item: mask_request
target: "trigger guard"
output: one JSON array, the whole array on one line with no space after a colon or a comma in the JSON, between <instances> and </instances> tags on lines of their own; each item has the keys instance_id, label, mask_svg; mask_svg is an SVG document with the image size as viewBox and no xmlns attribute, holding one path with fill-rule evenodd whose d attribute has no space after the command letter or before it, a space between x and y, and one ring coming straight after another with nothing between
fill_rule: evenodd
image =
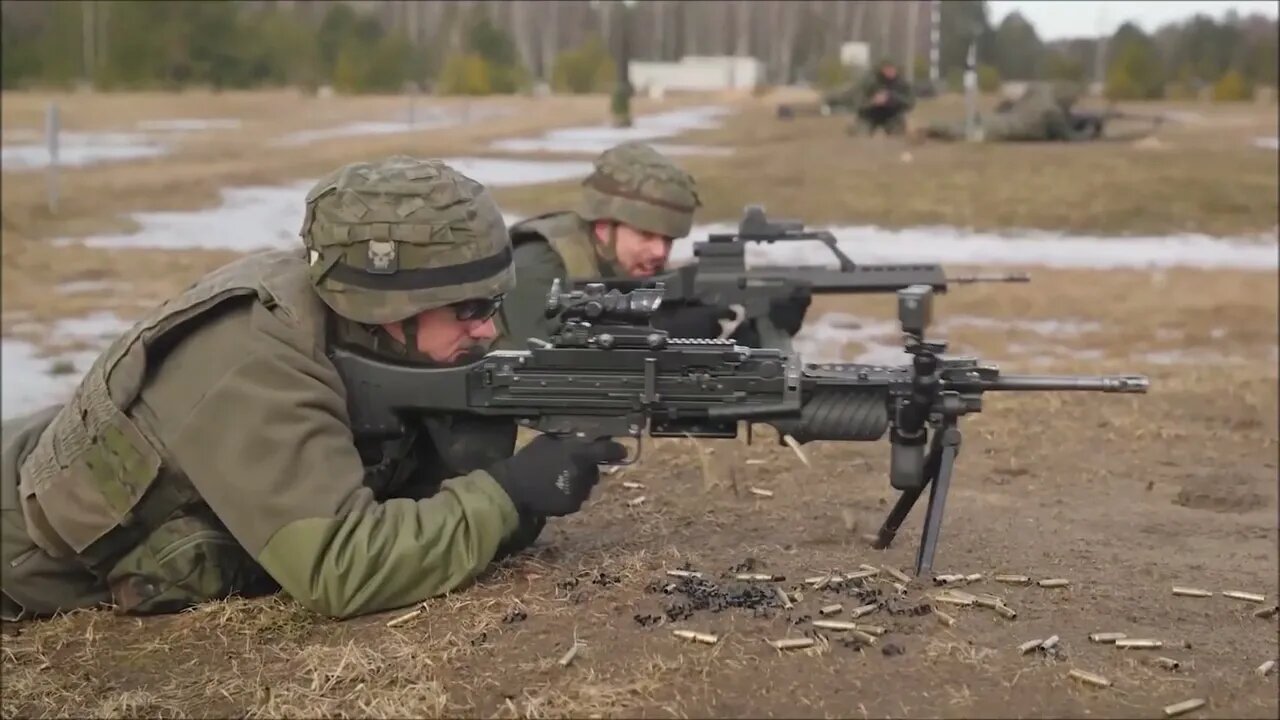
<instances>
[{"instance_id":1,"label":"trigger guard","mask_svg":"<svg viewBox=\"0 0 1280 720\"><path fill-rule=\"evenodd\" d=\"M636 436L637 445L635 455L628 459L617 461L603 463L604 466L618 468L630 466L638 462L641 455L642 447L642 436Z\"/></svg>"}]
</instances>

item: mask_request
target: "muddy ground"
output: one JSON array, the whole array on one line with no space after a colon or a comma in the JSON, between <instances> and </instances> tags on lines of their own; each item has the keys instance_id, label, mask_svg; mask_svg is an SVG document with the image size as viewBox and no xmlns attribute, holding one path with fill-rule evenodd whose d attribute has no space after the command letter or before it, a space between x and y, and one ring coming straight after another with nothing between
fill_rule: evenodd
<instances>
[{"instance_id":1,"label":"muddy ground","mask_svg":"<svg viewBox=\"0 0 1280 720\"><path fill-rule=\"evenodd\" d=\"M939 589L922 577L899 590L884 579L890 568L911 572L923 508L917 508L888 551L872 550L864 541L893 503L886 442L805 445L806 465L769 430L757 430L754 441L646 440L640 465L606 477L583 513L552 521L535 548L488 571L470 588L426 602L420 615L387 627L411 608L343 623L318 618L282 597L213 603L173 617L132 619L99 609L4 629L0 710L5 717L132 716L815 717L1153 717L1167 705L1196 697L1207 703L1188 717L1278 717L1277 674L1260 678L1253 669L1279 655L1277 618L1252 614L1277 602L1277 280L1274 271L1085 271L1033 268L1031 284L960 288L938 299L936 317L1093 321L1092 330L1053 337L996 327L957 327L948 338L1014 372L1146 373L1153 383L1149 395L1007 393L987 397L984 413L969 416L934 571L985 575L962 591L1000 595L1017 616L1008 620L988 608L938 605L955 623L917 609ZM1066 200L1037 199L1024 213L981 197L1040 197L1024 183L1035 173L1053 190L1053 156L1078 169L1088 164L1060 148L1001 148L983 161L991 193L963 191L950 203L908 200L876 211L916 225L967 215L985 227L1057 227L1055 216L1091 232L1275 232L1275 153L1236 152L1208 129L1186 126L1160 152L1126 148L1131 164L1150 156L1165 176L1190 176L1192 160L1175 155L1180 146L1200 162L1201 194L1123 214L1135 202L1108 172L1090 189L1064 189ZM839 124L813 122L807 130L747 124L702 132L745 149L731 160L690 159L711 178L705 199L716 220L773 192L781 216L816 211L806 162L822 162L843 139ZM224 259L221 254L82 250L64 264L40 244L12 248L6 234L5 259L50 282L93 271L113 280L152 276L139 294L160 294ZM955 178L958 147L939 150L952 159L932 170L899 159L903 145L874 140L842 144L882 177L877 197L916 198ZM852 608L877 602L878 610L855 621L885 628L872 645L813 627L820 606L842 604L832 619L849 620ZM865 222L864 174L855 174L811 222ZM868 320L892 318L891 297L821 298L809 318L838 310ZM1088 640L1097 631L1161 640L1159 649L1122 649ZM507 192L511 204L553 203L571 183ZM863 563L881 570L875 578L816 588L806 578L858 571ZM1070 580L1059 589L995 583L998 572ZM768 173L749 172L752 155L754 132L771 137ZM697 589L665 574L681 567L702 572L715 588ZM38 309L37 297L5 288L5 308ZM780 652L767 640L814 637L813 648ZM1055 652L1019 653L1020 643L1059 636ZM1274 128L1274 108L1230 111ZM1069 677L1073 669L1105 676L1110 687L1092 687ZM714 646L680 639L676 628L716 634ZM742 583L729 574L749 570L785 579ZM1173 596L1174 585L1210 589L1209 598ZM779 608L775 587L799 594L792 609ZM1262 594L1263 604L1231 599L1222 590ZM733 167L739 187L730 188L713 167ZM576 640L583 644L568 668L557 663ZM1154 664L1158 656L1178 661L1175 671ZM102 305L127 301L90 293Z\"/></svg>"}]
</instances>

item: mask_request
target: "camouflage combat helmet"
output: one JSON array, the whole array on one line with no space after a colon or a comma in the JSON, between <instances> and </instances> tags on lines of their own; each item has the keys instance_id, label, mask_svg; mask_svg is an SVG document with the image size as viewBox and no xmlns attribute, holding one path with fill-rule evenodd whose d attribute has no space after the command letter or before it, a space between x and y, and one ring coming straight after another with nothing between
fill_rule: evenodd
<instances>
[{"instance_id":1,"label":"camouflage combat helmet","mask_svg":"<svg viewBox=\"0 0 1280 720\"><path fill-rule=\"evenodd\" d=\"M350 163L321 179L306 196L306 213L300 233L309 256L312 282L323 301L339 316L362 324L383 324L401 321L424 311L470 299L494 297L513 289L515 277L510 242L502 215L484 186L441 162L396 155L377 162Z\"/></svg>"},{"instance_id":2,"label":"camouflage combat helmet","mask_svg":"<svg viewBox=\"0 0 1280 720\"><path fill-rule=\"evenodd\" d=\"M611 220L628 225L643 231L674 238L684 237L691 229L696 208L701 205L693 178L647 144L636 142L627 142L609 149L595 159L593 172L584 181L579 215L586 221Z\"/></svg>"}]
</instances>

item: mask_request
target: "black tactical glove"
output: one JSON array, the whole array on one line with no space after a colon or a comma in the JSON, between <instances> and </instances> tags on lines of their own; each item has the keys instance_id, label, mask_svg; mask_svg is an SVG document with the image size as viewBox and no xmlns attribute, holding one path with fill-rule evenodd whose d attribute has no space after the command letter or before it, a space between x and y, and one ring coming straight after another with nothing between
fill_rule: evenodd
<instances>
[{"instance_id":1,"label":"black tactical glove","mask_svg":"<svg viewBox=\"0 0 1280 720\"><path fill-rule=\"evenodd\" d=\"M652 324L654 328L668 332L670 336L678 338L718 338L722 332L720 320L731 320L736 316L731 308L708 305L682 305L661 305L652 317Z\"/></svg>"},{"instance_id":2,"label":"black tactical glove","mask_svg":"<svg viewBox=\"0 0 1280 720\"><path fill-rule=\"evenodd\" d=\"M565 516L579 510L599 480L598 464L625 459L627 451L625 447L615 441L604 439L592 441L541 435L510 457L489 467L489 472L510 497L521 516Z\"/></svg>"},{"instance_id":3,"label":"black tactical glove","mask_svg":"<svg viewBox=\"0 0 1280 720\"><path fill-rule=\"evenodd\" d=\"M772 324L790 336L796 335L801 328L804 318L811 303L811 290L806 287L796 287L788 298L780 298L771 302L768 315Z\"/></svg>"}]
</instances>

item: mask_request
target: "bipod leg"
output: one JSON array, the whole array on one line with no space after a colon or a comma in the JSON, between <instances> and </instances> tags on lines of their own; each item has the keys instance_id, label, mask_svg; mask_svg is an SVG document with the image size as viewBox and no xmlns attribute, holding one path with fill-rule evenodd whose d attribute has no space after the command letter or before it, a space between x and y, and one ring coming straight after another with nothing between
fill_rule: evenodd
<instances>
[{"instance_id":1,"label":"bipod leg","mask_svg":"<svg viewBox=\"0 0 1280 720\"><path fill-rule=\"evenodd\" d=\"M935 440L940 440L941 451L935 479L930 488L930 497L924 527L918 552L915 571L917 577L923 577L931 572L933 560L936 548L955 460L961 443L961 434L953 419L949 419L935 435Z\"/></svg>"},{"instance_id":2,"label":"bipod leg","mask_svg":"<svg viewBox=\"0 0 1280 720\"><path fill-rule=\"evenodd\" d=\"M937 474L941 451L940 437L942 433L936 433L931 441L929 452L926 458L922 483L917 488L904 490L877 533L876 539L872 544L873 549L885 549L889 547L901 525L909 514L915 503L926 488L930 487Z\"/></svg>"}]
</instances>

